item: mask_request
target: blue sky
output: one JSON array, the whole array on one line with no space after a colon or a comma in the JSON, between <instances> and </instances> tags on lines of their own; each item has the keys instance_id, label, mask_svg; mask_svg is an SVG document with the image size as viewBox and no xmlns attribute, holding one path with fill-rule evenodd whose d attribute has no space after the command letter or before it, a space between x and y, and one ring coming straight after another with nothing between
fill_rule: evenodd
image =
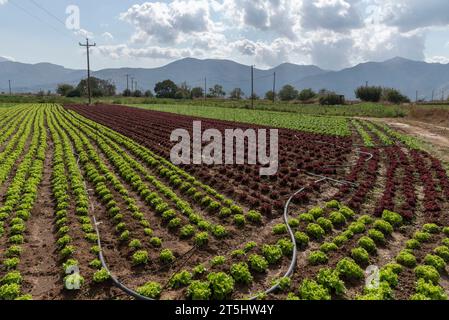
<instances>
[{"instance_id":1,"label":"blue sky","mask_svg":"<svg viewBox=\"0 0 449 320\"><path fill-rule=\"evenodd\" d=\"M7 57L21 62L34 63L46 61L72 68L83 68L86 61L78 44L86 34L99 46L93 50L92 65L93 69L112 67L156 67L184 57L229 59L246 64L254 64L260 68L268 68L284 62L303 64L314 64L327 69L339 69L367 61L381 61L397 56L432 62L449 63L449 1L445 0L213 0L161 0L157 1L65 0L0 0L0 35L4 45L0 49L0 56ZM80 30L68 30L64 23L67 18L66 9L69 5L77 5L80 11Z\"/></svg>"}]
</instances>

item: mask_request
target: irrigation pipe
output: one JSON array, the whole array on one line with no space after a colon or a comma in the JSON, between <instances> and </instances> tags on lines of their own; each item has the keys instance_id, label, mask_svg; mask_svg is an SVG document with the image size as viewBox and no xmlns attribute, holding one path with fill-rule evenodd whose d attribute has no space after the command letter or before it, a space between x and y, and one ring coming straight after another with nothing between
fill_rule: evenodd
<instances>
[{"instance_id":1,"label":"irrigation pipe","mask_svg":"<svg viewBox=\"0 0 449 320\"><path fill-rule=\"evenodd\" d=\"M289 224L289 208L292 201L294 197L304 191L307 187L303 187L297 191L293 194L289 198L285 205L284 210L283 218L292 242L293 244L293 250L292 259L289 268L285 274L281 279L290 277L295 271L298 253L296 239L293 231ZM312 185L327 181L339 184L345 184L355 186L358 184L344 180L339 180L324 176L309 172L304 172L308 175L320 178L320 179L313 182ZM279 289L280 284L279 283L262 293L266 295L273 293ZM364 161L366 162L370 161L373 157L372 154L358 150L359 151L355 153L366 154L371 156ZM259 299L260 293L259 295L250 297L249 300L252 301ZM331 143L321 142L323 144L329 144ZM350 167L356 164L348 166ZM299 139L296 135L294 136ZM345 166L339 166L342 167L347 167Z\"/></svg>"},{"instance_id":2,"label":"irrigation pipe","mask_svg":"<svg viewBox=\"0 0 449 320\"><path fill-rule=\"evenodd\" d=\"M115 286L120 289L127 294L138 300L143 300L152 301L156 300L144 296L129 288L122 284L110 271L105 261L103 253L98 224L96 219L94 215L93 218L96 231L97 237L97 244L99 248L99 257L103 268L106 270Z\"/></svg>"}]
</instances>

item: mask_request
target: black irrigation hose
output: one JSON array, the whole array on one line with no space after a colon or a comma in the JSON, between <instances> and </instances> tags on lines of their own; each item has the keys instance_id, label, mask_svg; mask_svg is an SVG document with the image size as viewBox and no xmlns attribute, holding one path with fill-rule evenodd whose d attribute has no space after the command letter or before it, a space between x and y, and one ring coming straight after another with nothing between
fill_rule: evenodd
<instances>
[{"instance_id":1,"label":"black irrigation hose","mask_svg":"<svg viewBox=\"0 0 449 320\"><path fill-rule=\"evenodd\" d=\"M112 281L116 287L122 290L122 291L138 300L143 300L152 301L156 300L144 296L129 288L124 285L115 277L113 275L110 271L105 261L103 253L98 224L96 220L95 215L93 218L97 236L97 244L99 248L99 257L102 264L102 266L108 273L109 274Z\"/></svg>"},{"instance_id":2,"label":"black irrigation hose","mask_svg":"<svg viewBox=\"0 0 449 320\"><path fill-rule=\"evenodd\" d=\"M289 268L286 273L281 279L290 277L294 272L296 267L296 263L298 254L297 246L295 236L293 231L289 224L289 209L291 202L295 196L304 191L307 187L303 187L295 192L288 200L284 208L284 216L283 214L284 221L293 244L293 250L292 259ZM344 180L339 180L328 177L305 171L306 174L312 176L320 178L320 179L313 182L312 184L317 184L322 182L327 181L333 182L339 184L346 184L354 186L358 184ZM279 283L262 293L267 295L272 293L279 289L280 284ZM371 155L364 161L366 162L370 161L374 157L372 154L358 150L356 153ZM252 301L259 299L259 295L248 298ZM317 142L323 144L327 144L335 146L335 145L329 143L323 142ZM346 167L345 165L340 167Z\"/></svg>"}]
</instances>

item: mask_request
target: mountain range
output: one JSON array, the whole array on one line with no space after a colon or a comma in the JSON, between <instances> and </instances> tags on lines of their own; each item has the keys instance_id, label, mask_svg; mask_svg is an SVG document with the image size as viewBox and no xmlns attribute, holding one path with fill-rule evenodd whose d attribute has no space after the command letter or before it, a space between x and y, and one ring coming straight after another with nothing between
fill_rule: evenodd
<instances>
[{"instance_id":1,"label":"mountain range","mask_svg":"<svg viewBox=\"0 0 449 320\"><path fill-rule=\"evenodd\" d=\"M338 71L328 71L312 65L300 65L285 63L268 70L254 69L254 90L257 95L262 96L273 87L274 73L276 73L276 90L289 83L298 89L311 88L317 91L324 88L343 94L349 99L354 99L354 89L367 82L371 85L396 88L414 100L417 92L420 99L430 100L433 92L435 98L440 98L444 89L449 95L449 64L429 63L401 58L396 58L381 62L368 62ZM227 93L239 86L247 96L251 93L251 67L228 60L218 60L212 59L202 60L191 58L185 58L157 68L128 68L106 69L91 72L92 76L111 81L116 85L119 92L123 91L127 86L126 75L134 78L140 90L152 90L157 82L167 79L171 79L178 84L184 82L193 87L197 86L204 87L205 80L208 88L216 84L221 84ZM86 71L65 68L61 66L49 63L29 64L11 61L5 58L0 57L0 92L8 92L8 80L11 80L13 92L21 92L54 91L59 83L65 83L76 85L81 79L86 77ZM131 88L131 77L128 84Z\"/></svg>"}]
</instances>

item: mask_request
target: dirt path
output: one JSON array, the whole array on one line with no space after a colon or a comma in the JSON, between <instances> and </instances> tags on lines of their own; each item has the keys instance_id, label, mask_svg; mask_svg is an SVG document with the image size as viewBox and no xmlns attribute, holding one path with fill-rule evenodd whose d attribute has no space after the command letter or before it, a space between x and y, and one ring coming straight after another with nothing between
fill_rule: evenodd
<instances>
[{"instance_id":1,"label":"dirt path","mask_svg":"<svg viewBox=\"0 0 449 320\"><path fill-rule=\"evenodd\" d=\"M429 153L433 154L447 165L449 165L449 127L440 126L423 122L404 119L394 119L386 118L382 119L362 118L363 120L378 121L386 123L394 129L398 131L417 138L424 142L429 143L425 147Z\"/></svg>"},{"instance_id":2,"label":"dirt path","mask_svg":"<svg viewBox=\"0 0 449 320\"><path fill-rule=\"evenodd\" d=\"M52 222L54 218L53 205L51 198L51 162L53 151L52 141L48 140L49 145L46 153L46 157L44 167L43 179L38 192L39 196L32 211L32 215L28 223L27 242L23 248L22 262L20 267L22 275L24 276L24 291L31 294L34 299L53 299L58 292L58 288L62 287L60 271L57 265L57 259L55 241Z\"/></svg>"}]
</instances>

